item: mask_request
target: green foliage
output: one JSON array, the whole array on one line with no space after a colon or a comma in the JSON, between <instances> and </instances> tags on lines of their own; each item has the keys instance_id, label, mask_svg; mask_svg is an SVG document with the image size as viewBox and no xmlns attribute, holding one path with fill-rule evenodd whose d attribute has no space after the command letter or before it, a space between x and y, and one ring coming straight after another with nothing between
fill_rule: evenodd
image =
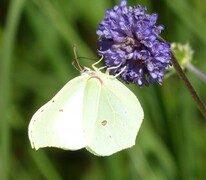
<instances>
[{"instance_id":1,"label":"green foliage","mask_svg":"<svg viewBox=\"0 0 206 180\"><path fill-rule=\"evenodd\" d=\"M0 179L4 180L11 179L19 180L26 179L55 179L110 180L142 179L155 180L176 179L193 180L206 178L205 164L206 160L206 123L179 78L175 75L165 80L162 86L156 85L141 89L134 85L128 86L137 94L145 112L145 117L135 147L121 152L109 157L96 157L84 150L73 152L49 148L36 151L31 149L27 134L29 122L33 114L40 106L46 102L69 80L75 77L79 74L72 65L73 57L73 45L76 44L78 56L99 59L96 52L97 42L96 30L98 24L103 18L105 10L112 7L116 1L102 0L91 0L87 1L81 0L29 0L0 1L0 124ZM159 16L158 24L165 24L164 36L166 40L184 43L189 42L194 51L194 63L201 71L206 72L206 59L205 12L206 1L200 0L162 0L160 1L128 1L133 5L139 3L148 7L148 12L157 12ZM188 76L204 101L206 101L206 87L198 78L188 72ZM82 65L90 67L95 61L81 58L79 60Z\"/></svg>"}]
</instances>

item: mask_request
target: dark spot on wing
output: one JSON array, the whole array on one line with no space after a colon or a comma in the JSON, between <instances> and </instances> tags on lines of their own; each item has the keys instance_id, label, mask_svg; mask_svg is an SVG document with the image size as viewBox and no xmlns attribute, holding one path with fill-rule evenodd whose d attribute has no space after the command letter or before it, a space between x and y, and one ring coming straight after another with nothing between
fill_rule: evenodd
<instances>
[{"instance_id":1,"label":"dark spot on wing","mask_svg":"<svg viewBox=\"0 0 206 180\"><path fill-rule=\"evenodd\" d=\"M111 138L111 135L108 137Z\"/></svg>"},{"instance_id":2,"label":"dark spot on wing","mask_svg":"<svg viewBox=\"0 0 206 180\"><path fill-rule=\"evenodd\" d=\"M63 112L63 109L59 109L59 112Z\"/></svg>"},{"instance_id":3,"label":"dark spot on wing","mask_svg":"<svg viewBox=\"0 0 206 180\"><path fill-rule=\"evenodd\" d=\"M52 100L52 102L55 102L55 100Z\"/></svg>"},{"instance_id":4,"label":"dark spot on wing","mask_svg":"<svg viewBox=\"0 0 206 180\"><path fill-rule=\"evenodd\" d=\"M45 110L43 109L40 111L43 112Z\"/></svg>"},{"instance_id":5,"label":"dark spot on wing","mask_svg":"<svg viewBox=\"0 0 206 180\"><path fill-rule=\"evenodd\" d=\"M102 126L106 126L107 122L108 121L104 120L101 122Z\"/></svg>"}]
</instances>

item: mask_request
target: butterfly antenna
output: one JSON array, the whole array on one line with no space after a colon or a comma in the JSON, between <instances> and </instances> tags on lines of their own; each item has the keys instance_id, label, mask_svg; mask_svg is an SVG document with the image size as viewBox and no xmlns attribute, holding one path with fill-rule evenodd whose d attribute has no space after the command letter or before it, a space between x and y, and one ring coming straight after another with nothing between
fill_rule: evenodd
<instances>
[{"instance_id":1,"label":"butterfly antenna","mask_svg":"<svg viewBox=\"0 0 206 180\"><path fill-rule=\"evenodd\" d=\"M73 49L74 55L74 59L72 63L72 64L78 71L82 72L83 70L83 69L80 65L78 60L76 50L76 46L74 45Z\"/></svg>"}]
</instances>

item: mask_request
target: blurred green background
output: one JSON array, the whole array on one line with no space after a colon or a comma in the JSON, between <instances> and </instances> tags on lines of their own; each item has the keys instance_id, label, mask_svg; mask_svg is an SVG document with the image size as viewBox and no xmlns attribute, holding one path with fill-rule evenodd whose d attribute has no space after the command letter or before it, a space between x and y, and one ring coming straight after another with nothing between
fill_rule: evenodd
<instances>
[{"instance_id":1,"label":"blurred green background","mask_svg":"<svg viewBox=\"0 0 206 180\"><path fill-rule=\"evenodd\" d=\"M134 85L129 86L138 97L145 111L145 117L137 139L135 147L118 153L109 157L96 157L83 149L75 152L61 150L53 148L47 148L36 151L31 148L28 138L27 130L30 119L37 109L54 96L63 85L71 79L79 75L79 72L71 65L74 58L72 45L76 44L78 56L99 59L97 55L97 41L96 30L99 22L103 20L105 10L120 2L116 0L7 0L0 0L0 7L0 179L5 180L9 179L22 180L46 179L53 180L66 179L79 180L206 180L206 123L183 84L176 75L165 80L162 86L156 84L149 87L140 88ZM189 41L195 52L193 64L206 74L206 0L130 0L129 5L141 4L148 7L148 13L157 12L159 15L158 24L165 24L165 29L162 35L167 41L185 43ZM191 73L186 71L189 78L201 97L206 103L206 85ZM79 58L81 65L91 67L95 60Z\"/></svg>"}]
</instances>

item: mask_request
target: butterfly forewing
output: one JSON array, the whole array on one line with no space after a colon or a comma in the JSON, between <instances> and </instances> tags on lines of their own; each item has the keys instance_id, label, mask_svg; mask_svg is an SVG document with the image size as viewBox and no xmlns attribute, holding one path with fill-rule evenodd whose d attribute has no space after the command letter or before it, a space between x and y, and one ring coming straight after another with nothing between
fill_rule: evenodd
<instances>
[{"instance_id":1,"label":"butterfly forewing","mask_svg":"<svg viewBox=\"0 0 206 180\"><path fill-rule=\"evenodd\" d=\"M97 155L103 156L110 155L123 149L133 146L135 143L136 136L140 127L143 117L143 111L139 102L135 95L125 86L117 80L113 78L109 77L103 77L103 84L97 79L90 82L92 85L86 86L87 97L85 98L95 102L90 102L90 106L85 106L87 113L85 114L91 114L84 119L84 125L89 121L89 117L91 117L90 122L88 126L83 125L86 128L85 133L86 131L89 140L87 148L88 150ZM96 95L91 100L92 95ZM103 74L102 74L102 76L107 76Z\"/></svg>"}]
</instances>

